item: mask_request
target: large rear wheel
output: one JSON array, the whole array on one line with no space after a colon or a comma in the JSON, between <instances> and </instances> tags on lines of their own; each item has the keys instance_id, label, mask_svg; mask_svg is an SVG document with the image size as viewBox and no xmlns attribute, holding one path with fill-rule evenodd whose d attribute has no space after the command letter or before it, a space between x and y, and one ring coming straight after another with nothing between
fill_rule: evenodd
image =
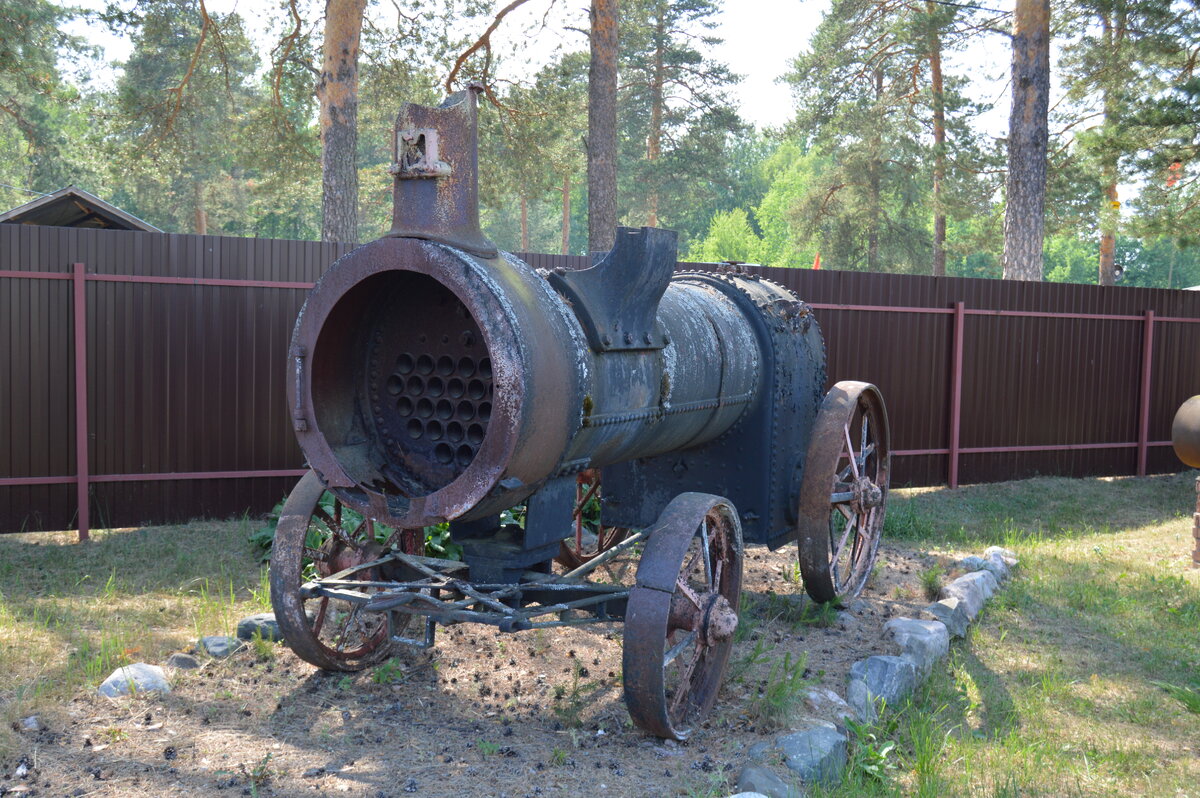
<instances>
[{"instance_id":1,"label":"large rear wheel","mask_svg":"<svg viewBox=\"0 0 1200 798\"><path fill-rule=\"evenodd\" d=\"M818 414L804 466L799 502L799 562L806 590L815 601L826 602L851 598L861 593L874 566L883 525L890 479L890 430L881 394L875 386L861 382L846 381L837 383L827 395Z\"/></svg>"}]
</instances>

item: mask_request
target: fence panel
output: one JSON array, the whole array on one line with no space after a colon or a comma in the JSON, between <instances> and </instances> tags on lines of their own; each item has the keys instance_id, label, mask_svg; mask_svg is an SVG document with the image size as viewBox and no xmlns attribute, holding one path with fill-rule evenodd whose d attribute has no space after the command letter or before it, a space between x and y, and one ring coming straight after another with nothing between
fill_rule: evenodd
<instances>
[{"instance_id":1,"label":"fence panel","mask_svg":"<svg viewBox=\"0 0 1200 798\"><path fill-rule=\"evenodd\" d=\"M350 247L321 243L0 225L0 531L71 528L76 521L73 263L85 265L89 504L95 524L117 526L264 511L286 492L302 462L285 411L286 353L291 327L308 285ZM750 267L815 305L827 344L830 381L861 378L877 383L885 396L894 433L896 483L922 485L1007 479L1038 474L1136 474L1142 450L1149 473L1180 469L1166 442L1173 412L1186 397L1200 392L1200 292L1065 285ZM536 268L584 268L585 256L523 254ZM212 280L256 281L255 285L211 285ZM961 347L961 370L956 373L956 347ZM683 263L681 269L713 267Z\"/></svg>"}]
</instances>

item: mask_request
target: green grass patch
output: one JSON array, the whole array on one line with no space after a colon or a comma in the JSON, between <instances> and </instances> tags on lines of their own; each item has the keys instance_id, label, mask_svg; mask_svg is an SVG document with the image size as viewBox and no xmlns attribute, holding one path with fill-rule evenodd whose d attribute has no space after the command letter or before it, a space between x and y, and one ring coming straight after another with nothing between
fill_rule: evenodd
<instances>
[{"instance_id":1,"label":"green grass patch","mask_svg":"<svg viewBox=\"0 0 1200 798\"><path fill-rule=\"evenodd\" d=\"M908 795L1067 796L1196 795L1200 781L1200 570L1190 568L1195 474L1137 479L1042 479L948 490L896 491L888 527L911 545L927 550L946 549L977 553L990 544L1015 549L1022 562L1014 577L990 603L969 632L907 705L890 714L888 739L896 744L883 756L878 728L864 729L851 744L852 769L836 791L812 791L813 796Z\"/></svg>"}]
</instances>

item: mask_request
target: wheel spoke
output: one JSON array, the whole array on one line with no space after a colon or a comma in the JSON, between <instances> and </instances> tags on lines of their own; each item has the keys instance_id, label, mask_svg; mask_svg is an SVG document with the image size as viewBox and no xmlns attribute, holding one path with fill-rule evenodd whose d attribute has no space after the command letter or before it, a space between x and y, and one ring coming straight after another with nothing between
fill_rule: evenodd
<instances>
[{"instance_id":1,"label":"wheel spoke","mask_svg":"<svg viewBox=\"0 0 1200 798\"><path fill-rule=\"evenodd\" d=\"M692 589L686 582L686 578L681 574L676 583L677 589L699 610L703 609L700 599Z\"/></svg>"},{"instance_id":2,"label":"wheel spoke","mask_svg":"<svg viewBox=\"0 0 1200 798\"><path fill-rule=\"evenodd\" d=\"M854 455L854 451L849 432L849 426L845 425L843 428L845 433L845 440L850 461L852 472L856 480L858 479L860 475L857 463Z\"/></svg>"},{"instance_id":3,"label":"wheel spoke","mask_svg":"<svg viewBox=\"0 0 1200 798\"><path fill-rule=\"evenodd\" d=\"M847 523L845 529L839 542L833 549L831 553L831 560L835 562L838 560L841 551L847 541L851 531L856 528L857 513L850 513L847 517ZM839 509L842 507L839 504Z\"/></svg>"},{"instance_id":4,"label":"wheel spoke","mask_svg":"<svg viewBox=\"0 0 1200 798\"><path fill-rule=\"evenodd\" d=\"M683 720L678 716L680 702L691 693L691 678L697 664L703 656L704 647L697 645L694 650L693 654L682 674L671 703L670 715Z\"/></svg>"},{"instance_id":5,"label":"wheel spoke","mask_svg":"<svg viewBox=\"0 0 1200 798\"><path fill-rule=\"evenodd\" d=\"M327 597L322 597L320 600L316 617L314 620L312 632L314 637L319 637L320 633L325 621L329 600Z\"/></svg>"},{"instance_id":6,"label":"wheel spoke","mask_svg":"<svg viewBox=\"0 0 1200 798\"><path fill-rule=\"evenodd\" d=\"M668 665L691 643L696 640L698 633L695 629L687 633L680 641L676 643L664 654L663 663L664 668Z\"/></svg>"},{"instance_id":7,"label":"wheel spoke","mask_svg":"<svg viewBox=\"0 0 1200 798\"><path fill-rule=\"evenodd\" d=\"M707 515L701 524L702 547L701 552L703 557L705 568L705 577L707 581L707 585L711 588L713 585L711 555L709 533L709 520Z\"/></svg>"}]
</instances>

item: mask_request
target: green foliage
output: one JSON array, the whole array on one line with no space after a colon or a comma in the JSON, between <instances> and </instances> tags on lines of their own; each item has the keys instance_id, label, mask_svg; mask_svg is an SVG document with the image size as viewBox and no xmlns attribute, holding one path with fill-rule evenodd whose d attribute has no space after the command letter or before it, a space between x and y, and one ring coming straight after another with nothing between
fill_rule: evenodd
<instances>
[{"instance_id":1,"label":"green foliage","mask_svg":"<svg viewBox=\"0 0 1200 798\"><path fill-rule=\"evenodd\" d=\"M934 565L920 572L919 578L922 590L926 598L932 601L936 600L940 597L945 571L941 565Z\"/></svg>"},{"instance_id":2,"label":"green foliage","mask_svg":"<svg viewBox=\"0 0 1200 798\"><path fill-rule=\"evenodd\" d=\"M808 684L805 674L807 667L807 654L803 653L793 661L790 652L773 663L767 678L756 696L751 699L749 709L751 716L771 726L781 725L796 709L802 692Z\"/></svg>"},{"instance_id":3,"label":"green foliage","mask_svg":"<svg viewBox=\"0 0 1200 798\"><path fill-rule=\"evenodd\" d=\"M1193 686L1173 684L1155 681L1150 683L1161 688L1169 695L1174 698L1189 712L1195 714L1200 714L1200 684Z\"/></svg>"},{"instance_id":4,"label":"green foliage","mask_svg":"<svg viewBox=\"0 0 1200 798\"><path fill-rule=\"evenodd\" d=\"M896 746L895 742L887 737L889 732L884 732L870 724L857 722L847 716L845 723L854 740L854 750L848 765L858 774L876 782L885 782L889 772L896 769L897 765L891 756Z\"/></svg>"}]
</instances>

